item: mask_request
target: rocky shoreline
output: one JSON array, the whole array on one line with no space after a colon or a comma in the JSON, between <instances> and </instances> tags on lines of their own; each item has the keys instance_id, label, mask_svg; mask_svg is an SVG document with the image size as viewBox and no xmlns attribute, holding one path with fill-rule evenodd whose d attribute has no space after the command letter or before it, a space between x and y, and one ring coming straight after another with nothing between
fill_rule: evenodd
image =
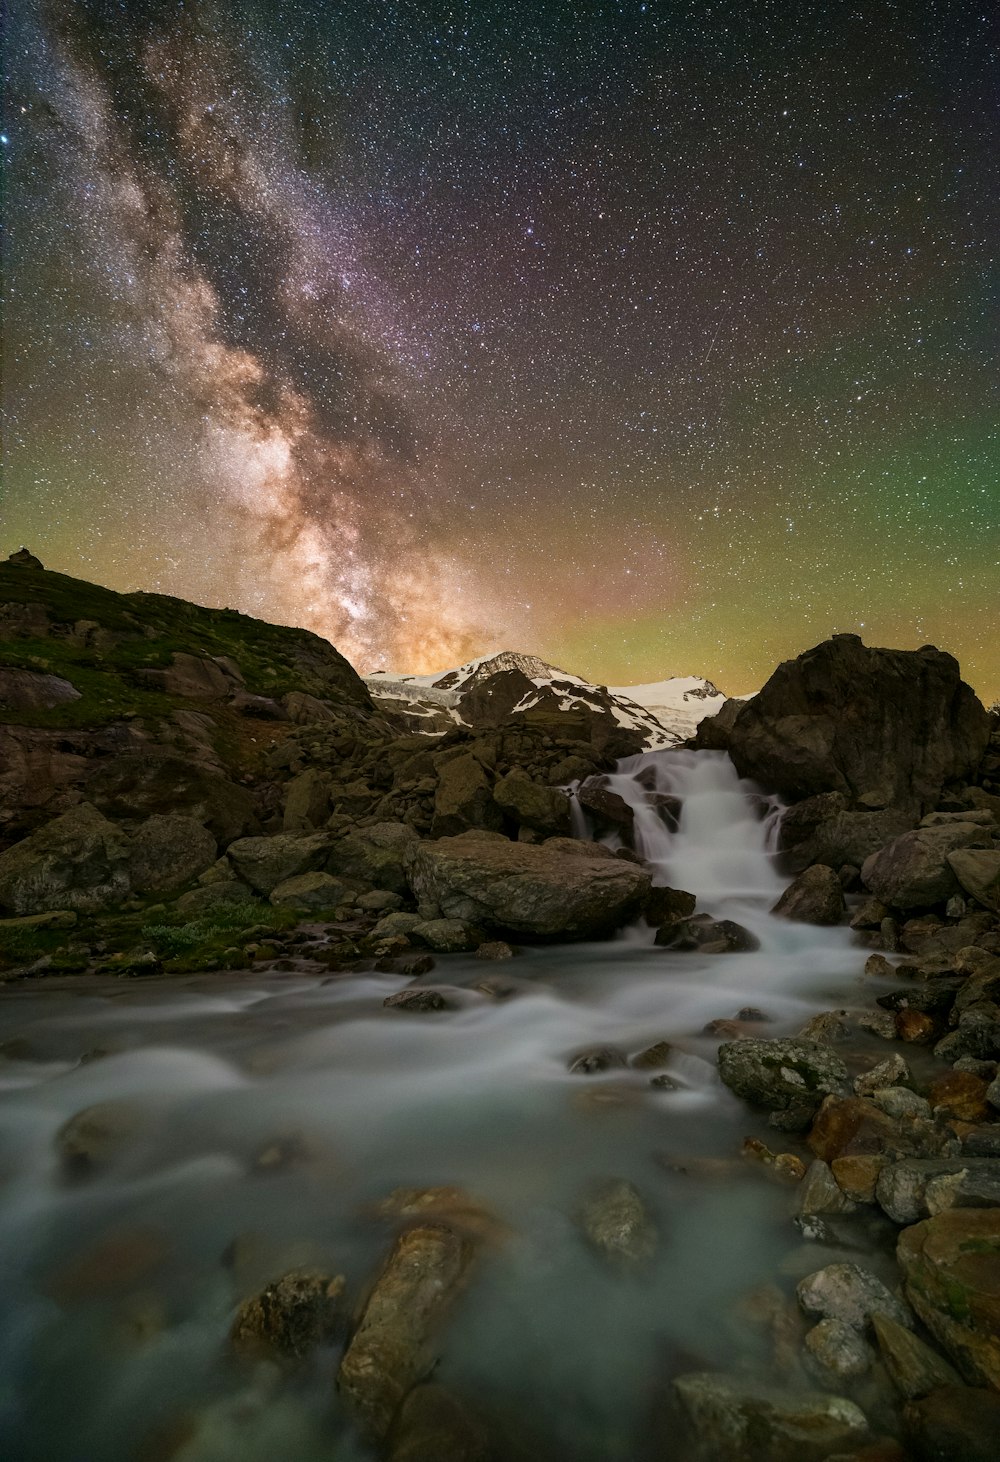
<instances>
[{"instance_id":1,"label":"rocky shoreline","mask_svg":"<svg viewBox=\"0 0 1000 1462\"><path fill-rule=\"evenodd\" d=\"M643 918L663 959L728 958L755 947L751 930L700 911L688 892L654 885L632 809L611 786L610 773L643 743L598 708L532 709L496 724L417 736L377 710L347 662L314 637L146 595L120 596L47 573L28 555L0 567L0 774L4 846L0 853L0 977L16 992L39 980L116 976L156 984L159 976L249 970L328 977L376 971L410 980L383 1002L400 1019L433 1019L454 1006L452 986L433 977L436 959L471 953L483 961L482 996L502 1002L517 986L487 971L529 944L600 938ZM749 1137L731 1160L788 1189L788 1224L798 1235L789 1270L746 1295L743 1320L760 1336L765 1363L732 1373L677 1366L663 1406L689 1457L870 1462L993 1457L1000 1406L1000 718L985 711L942 651L876 651L841 635L778 669L759 695L701 724L695 744L728 752L738 771L790 800L778 836L791 881L773 911L781 918L822 927L849 923L868 956L861 1006L823 1012L798 1031L768 1036L768 1011L749 1007L711 1022L721 1080L774 1135ZM229 1338L234 1357L271 1363L279 1379L337 1346L337 1393L377 1455L405 1462L524 1457L528 1452L432 1377L451 1313L505 1227L478 1198L452 1187L391 1192L376 1218L390 1233L382 1267L365 1281L305 1265L275 1273L239 1305ZM630 1284L656 1261L658 1220L633 1182L611 1177L582 1198L576 1222L594 1254ZM90 1182L129 1130L126 1104L119 1110L81 1109L57 1140L68 1180ZM566 1064L578 1078L624 1068L667 1090L665 1042L632 1052L600 1047L572 1052ZM650 786L644 802L668 828L683 809ZM845 1256L810 1267L810 1247ZM11 1038L0 1057L30 1060Z\"/></svg>"}]
</instances>

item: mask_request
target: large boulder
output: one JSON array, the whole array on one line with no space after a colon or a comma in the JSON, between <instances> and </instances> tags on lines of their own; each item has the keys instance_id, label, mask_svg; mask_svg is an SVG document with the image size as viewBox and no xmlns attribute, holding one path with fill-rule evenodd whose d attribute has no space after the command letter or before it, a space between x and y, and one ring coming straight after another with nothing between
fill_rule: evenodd
<instances>
[{"instance_id":1,"label":"large boulder","mask_svg":"<svg viewBox=\"0 0 1000 1462\"><path fill-rule=\"evenodd\" d=\"M256 892L268 896L283 882L300 874L317 870L323 865L330 849L331 839L327 833L318 833L300 837L284 834L271 837L256 837L240 839L231 844L228 850L228 858L238 876Z\"/></svg>"},{"instance_id":2,"label":"large boulder","mask_svg":"<svg viewBox=\"0 0 1000 1462\"><path fill-rule=\"evenodd\" d=\"M552 838L539 845L516 844L502 837L474 834L415 844L406 854L408 878L415 897L428 916L453 918L488 929L508 930L538 936L593 937L609 933L635 916L650 888L650 875L636 865L615 857L601 846L563 838Z\"/></svg>"},{"instance_id":3,"label":"large boulder","mask_svg":"<svg viewBox=\"0 0 1000 1462\"><path fill-rule=\"evenodd\" d=\"M570 801L564 792L533 781L518 767L496 782L493 791L493 797L497 805L519 825L545 835L569 836L571 828Z\"/></svg>"},{"instance_id":4,"label":"large boulder","mask_svg":"<svg viewBox=\"0 0 1000 1462\"><path fill-rule=\"evenodd\" d=\"M54 910L96 911L118 904L132 892L129 871L131 843L127 835L88 803L81 803L0 854L0 908L18 915Z\"/></svg>"},{"instance_id":5,"label":"large boulder","mask_svg":"<svg viewBox=\"0 0 1000 1462\"><path fill-rule=\"evenodd\" d=\"M119 817L147 817L152 815L182 813L206 825L223 847L234 839L260 831L252 794L245 788L232 781L222 772L189 759L166 752L158 746L143 750L129 750L125 755L108 758L86 782L86 794L102 812Z\"/></svg>"},{"instance_id":6,"label":"large boulder","mask_svg":"<svg viewBox=\"0 0 1000 1462\"><path fill-rule=\"evenodd\" d=\"M866 859L912 826L913 818L900 808L888 808L878 811L851 810L846 797L841 792L830 792L811 797L793 805L784 812L779 827L779 846L791 871L800 872L815 864L823 864L837 871L846 864L860 868Z\"/></svg>"},{"instance_id":7,"label":"large boulder","mask_svg":"<svg viewBox=\"0 0 1000 1462\"><path fill-rule=\"evenodd\" d=\"M947 855L947 861L958 882L966 893L994 912L1000 914L1000 849L980 849L964 848Z\"/></svg>"},{"instance_id":8,"label":"large boulder","mask_svg":"<svg viewBox=\"0 0 1000 1462\"><path fill-rule=\"evenodd\" d=\"M81 699L81 693L66 679L54 674L18 668L0 666L0 712L30 712L47 710Z\"/></svg>"},{"instance_id":9,"label":"large boulder","mask_svg":"<svg viewBox=\"0 0 1000 1462\"><path fill-rule=\"evenodd\" d=\"M685 1449L677 1450L674 1436L664 1456L682 1456L696 1462L822 1462L835 1453L852 1453L869 1436L865 1414L849 1399L818 1392L785 1391L756 1384L751 1378L708 1372L680 1376L673 1385L687 1435Z\"/></svg>"},{"instance_id":10,"label":"large boulder","mask_svg":"<svg viewBox=\"0 0 1000 1462\"><path fill-rule=\"evenodd\" d=\"M957 849L990 847L991 842L988 832L981 826L971 823L957 822L917 828L900 836L866 860L862 868L862 879L866 887L883 903L900 909L925 908L941 903L960 891L960 885L948 857Z\"/></svg>"},{"instance_id":11,"label":"large boulder","mask_svg":"<svg viewBox=\"0 0 1000 1462\"><path fill-rule=\"evenodd\" d=\"M211 832L194 819L186 816L167 814L148 818L133 834L129 867L132 887L138 893L168 892L179 888L213 865L217 856L216 841Z\"/></svg>"},{"instance_id":12,"label":"large boulder","mask_svg":"<svg viewBox=\"0 0 1000 1462\"><path fill-rule=\"evenodd\" d=\"M729 752L740 774L796 799L836 790L869 809L888 806L924 810L936 805L946 782L971 778L988 744L991 721L972 690L961 679L957 660L930 645L915 652L868 648L857 635L838 635L778 667L760 692L739 711L729 737Z\"/></svg>"},{"instance_id":13,"label":"large boulder","mask_svg":"<svg viewBox=\"0 0 1000 1462\"><path fill-rule=\"evenodd\" d=\"M399 894L408 894L409 886L404 866L404 855L417 841L417 834L409 824L396 822L380 822L337 839L329 849L325 866L329 872L345 879Z\"/></svg>"},{"instance_id":14,"label":"large boulder","mask_svg":"<svg viewBox=\"0 0 1000 1462\"><path fill-rule=\"evenodd\" d=\"M720 1078L737 1096L771 1110L800 1112L805 1115L816 1111L828 1094L846 1094L848 1087L847 1069L838 1055L828 1046L810 1040L747 1038L720 1045L718 1056Z\"/></svg>"},{"instance_id":15,"label":"large boulder","mask_svg":"<svg viewBox=\"0 0 1000 1462\"><path fill-rule=\"evenodd\" d=\"M951 1208L902 1231L898 1240L897 1259L905 1277L907 1299L927 1328L970 1384L1000 1389L1000 1210L983 1208Z\"/></svg>"}]
</instances>

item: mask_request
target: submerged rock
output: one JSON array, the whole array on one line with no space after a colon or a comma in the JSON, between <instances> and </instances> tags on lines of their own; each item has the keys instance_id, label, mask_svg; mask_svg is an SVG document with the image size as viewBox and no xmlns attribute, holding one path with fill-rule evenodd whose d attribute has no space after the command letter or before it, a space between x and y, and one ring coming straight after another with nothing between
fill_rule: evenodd
<instances>
[{"instance_id":1,"label":"submerged rock","mask_svg":"<svg viewBox=\"0 0 1000 1462\"><path fill-rule=\"evenodd\" d=\"M657 1229L648 1208L635 1186L626 1180L614 1179L602 1183L585 1201L580 1211L580 1223L588 1242L606 1260L616 1267L629 1269L640 1268L648 1264L654 1256L658 1245Z\"/></svg>"},{"instance_id":2,"label":"submerged rock","mask_svg":"<svg viewBox=\"0 0 1000 1462\"><path fill-rule=\"evenodd\" d=\"M492 1453L484 1430L452 1393L439 1384L429 1383L415 1387L403 1402L391 1433L388 1462L490 1462Z\"/></svg>"},{"instance_id":3,"label":"submerged rock","mask_svg":"<svg viewBox=\"0 0 1000 1462\"><path fill-rule=\"evenodd\" d=\"M678 1377L673 1388L688 1430L688 1447L682 1452L674 1446L668 1455L683 1456L697 1462L816 1462L822 1462L834 1452L854 1448L867 1438L868 1426L863 1411L849 1399L824 1393L792 1392L755 1384L752 1379L715 1373L696 1373Z\"/></svg>"},{"instance_id":4,"label":"submerged rock","mask_svg":"<svg viewBox=\"0 0 1000 1462\"><path fill-rule=\"evenodd\" d=\"M405 988L382 1001L384 1008L401 1010L413 1013L442 1012L453 1008L451 1004L440 991L427 987Z\"/></svg>"},{"instance_id":5,"label":"submerged rock","mask_svg":"<svg viewBox=\"0 0 1000 1462\"><path fill-rule=\"evenodd\" d=\"M123 1099L113 1099L86 1107L67 1121L57 1133L56 1142L67 1176L78 1179L92 1176L112 1162L134 1139L144 1122L142 1111L135 1105Z\"/></svg>"},{"instance_id":6,"label":"submerged rock","mask_svg":"<svg viewBox=\"0 0 1000 1462\"><path fill-rule=\"evenodd\" d=\"M440 1355L439 1329L466 1280L475 1251L468 1239L443 1226L429 1224L408 1229L399 1236L376 1279L338 1371L337 1386L367 1434L384 1439L404 1398L413 1387L431 1373Z\"/></svg>"}]
</instances>

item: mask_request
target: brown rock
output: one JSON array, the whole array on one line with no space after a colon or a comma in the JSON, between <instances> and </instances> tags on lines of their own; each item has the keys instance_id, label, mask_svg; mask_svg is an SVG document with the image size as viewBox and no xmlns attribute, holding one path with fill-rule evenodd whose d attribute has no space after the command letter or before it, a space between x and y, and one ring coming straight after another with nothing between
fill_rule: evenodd
<instances>
[{"instance_id":1,"label":"brown rock","mask_svg":"<svg viewBox=\"0 0 1000 1462\"><path fill-rule=\"evenodd\" d=\"M831 1166L834 1178L844 1195L856 1202L875 1203L875 1189L879 1173L888 1160L884 1155L872 1153L840 1156L832 1161Z\"/></svg>"},{"instance_id":2,"label":"brown rock","mask_svg":"<svg viewBox=\"0 0 1000 1462\"><path fill-rule=\"evenodd\" d=\"M907 1297L916 1312L970 1384L1000 1388L1000 1209L952 1208L902 1231L897 1246L897 1258L905 1277Z\"/></svg>"},{"instance_id":3,"label":"brown rock","mask_svg":"<svg viewBox=\"0 0 1000 1462\"><path fill-rule=\"evenodd\" d=\"M331 1340L338 1330L341 1318L340 1301L345 1285L344 1276L333 1276L314 1269L300 1269L289 1272L241 1305L231 1328L230 1339L233 1350L244 1358L270 1357L285 1360L300 1360L317 1346Z\"/></svg>"},{"instance_id":4,"label":"brown rock","mask_svg":"<svg viewBox=\"0 0 1000 1462\"><path fill-rule=\"evenodd\" d=\"M970 1072L952 1070L935 1079L929 1089L928 1095L932 1108L967 1122L981 1122L991 1113L986 1098L989 1082Z\"/></svg>"},{"instance_id":5,"label":"brown rock","mask_svg":"<svg viewBox=\"0 0 1000 1462\"><path fill-rule=\"evenodd\" d=\"M865 1098L855 1097L838 1098L831 1096L825 1099L815 1118L807 1140L812 1152L830 1164L841 1157L877 1154L882 1151L886 1144L894 1141L896 1135L893 1121L872 1102Z\"/></svg>"},{"instance_id":6,"label":"brown rock","mask_svg":"<svg viewBox=\"0 0 1000 1462\"><path fill-rule=\"evenodd\" d=\"M904 1414L904 1422L910 1447L917 1462L995 1462L1000 1434L1000 1398L995 1391L968 1387L943 1387L906 1406Z\"/></svg>"}]
</instances>

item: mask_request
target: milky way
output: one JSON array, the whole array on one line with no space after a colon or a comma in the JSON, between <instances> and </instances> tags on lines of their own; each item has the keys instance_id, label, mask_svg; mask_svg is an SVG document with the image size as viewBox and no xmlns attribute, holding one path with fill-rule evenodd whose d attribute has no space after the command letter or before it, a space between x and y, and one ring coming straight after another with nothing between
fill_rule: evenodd
<instances>
[{"instance_id":1,"label":"milky way","mask_svg":"<svg viewBox=\"0 0 1000 1462\"><path fill-rule=\"evenodd\" d=\"M5 342L7 442L5 528L55 567L123 587L151 587L319 629L364 668L431 669L509 642L613 684L702 671L734 691L751 689L776 661L841 628L873 642L951 647L983 695L1000 693L1000 482L996 433L996 38L988 8L945 4L829 6L635 5L595 6L208 4L56 0L14 7L4 130L11 241Z\"/></svg>"}]
</instances>

